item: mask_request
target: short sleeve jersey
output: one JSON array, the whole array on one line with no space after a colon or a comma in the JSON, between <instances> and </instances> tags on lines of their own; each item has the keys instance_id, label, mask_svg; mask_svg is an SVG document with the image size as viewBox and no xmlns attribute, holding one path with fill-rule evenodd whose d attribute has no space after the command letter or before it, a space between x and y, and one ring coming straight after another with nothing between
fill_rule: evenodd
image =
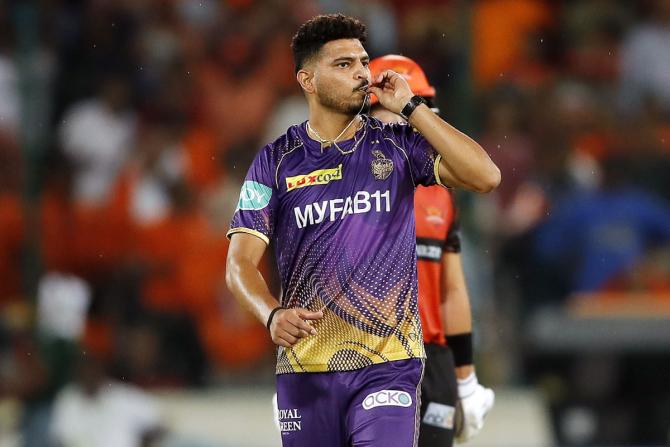
<instances>
[{"instance_id":1,"label":"short sleeve jersey","mask_svg":"<svg viewBox=\"0 0 670 447\"><path fill-rule=\"evenodd\" d=\"M443 286L442 282L443 266L442 258L445 253L460 253L461 247L459 231L459 225L453 196L450 190L439 186L418 187L415 194L415 212L417 241L419 308L422 325L424 342L429 343L444 344L444 337L445 329L442 324L441 307L443 300Z\"/></svg>"},{"instance_id":2,"label":"short sleeve jersey","mask_svg":"<svg viewBox=\"0 0 670 447\"><path fill-rule=\"evenodd\" d=\"M314 323L319 334L302 339L293 347L278 349L277 374L353 370L377 363L424 356L417 299L416 240L414 216L414 192L416 185L435 185L439 157L422 135L406 124L385 124L371 117L363 116L363 124L352 139L324 149L307 135L305 123L290 127L286 134L262 149L253 161L243 184L238 205L228 235L240 232L253 234L267 243L273 242L282 290L280 300L282 306L324 311L324 318Z\"/></svg>"}]
</instances>

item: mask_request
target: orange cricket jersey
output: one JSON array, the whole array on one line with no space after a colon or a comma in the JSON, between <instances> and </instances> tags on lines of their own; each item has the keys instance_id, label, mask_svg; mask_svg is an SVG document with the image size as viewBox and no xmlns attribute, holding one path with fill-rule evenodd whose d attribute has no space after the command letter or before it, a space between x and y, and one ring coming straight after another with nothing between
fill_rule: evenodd
<instances>
[{"instance_id":1,"label":"orange cricket jersey","mask_svg":"<svg viewBox=\"0 0 670 447\"><path fill-rule=\"evenodd\" d=\"M417 255L419 308L423 331L424 343L431 343L444 344L444 329L441 318L442 268L442 255L446 252L460 252L460 239L458 233L458 225L453 198L449 190L440 186L423 187L419 186L415 193L415 213L417 244Z\"/></svg>"}]
</instances>

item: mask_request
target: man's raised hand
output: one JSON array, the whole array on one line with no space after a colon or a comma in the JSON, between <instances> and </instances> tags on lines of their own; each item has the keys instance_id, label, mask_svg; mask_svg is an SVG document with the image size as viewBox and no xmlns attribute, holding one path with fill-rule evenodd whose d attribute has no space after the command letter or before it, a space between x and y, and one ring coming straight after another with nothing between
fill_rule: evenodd
<instances>
[{"instance_id":1,"label":"man's raised hand","mask_svg":"<svg viewBox=\"0 0 670 447\"><path fill-rule=\"evenodd\" d=\"M406 80L399 74L391 70L385 70L373 79L369 91L377 96L381 105L390 111L399 114L411 99L413 94Z\"/></svg>"}]
</instances>

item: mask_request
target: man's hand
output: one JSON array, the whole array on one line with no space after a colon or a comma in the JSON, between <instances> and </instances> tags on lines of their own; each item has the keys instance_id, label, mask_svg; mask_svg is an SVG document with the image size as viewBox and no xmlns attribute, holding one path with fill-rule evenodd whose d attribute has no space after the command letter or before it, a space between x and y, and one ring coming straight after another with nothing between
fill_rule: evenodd
<instances>
[{"instance_id":1,"label":"man's hand","mask_svg":"<svg viewBox=\"0 0 670 447\"><path fill-rule=\"evenodd\" d=\"M461 443L465 442L476 436L482 430L485 418L494 405L495 397L494 392L490 389L484 387L478 383L475 373L473 373L466 379L458 380L460 403L463 413L463 423L461 428L456 434L456 442Z\"/></svg>"},{"instance_id":2,"label":"man's hand","mask_svg":"<svg viewBox=\"0 0 670 447\"><path fill-rule=\"evenodd\" d=\"M382 106L392 112L399 114L411 99L413 94L409 85L405 79L397 73L391 70L385 70L374 79L369 89L370 92L375 94Z\"/></svg>"},{"instance_id":3,"label":"man's hand","mask_svg":"<svg viewBox=\"0 0 670 447\"><path fill-rule=\"evenodd\" d=\"M323 318L323 311L314 312L301 308L292 308L290 309L281 309L276 312L272 319L270 326L270 330L272 341L277 345L289 348L295 345L300 339L317 334L316 328L312 327L311 322Z\"/></svg>"}]
</instances>

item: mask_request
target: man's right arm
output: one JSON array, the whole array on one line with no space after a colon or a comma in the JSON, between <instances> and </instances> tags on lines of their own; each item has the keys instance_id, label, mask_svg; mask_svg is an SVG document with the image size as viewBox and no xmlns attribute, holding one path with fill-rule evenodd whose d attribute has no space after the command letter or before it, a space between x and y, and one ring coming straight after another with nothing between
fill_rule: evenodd
<instances>
[{"instance_id":1,"label":"man's right arm","mask_svg":"<svg viewBox=\"0 0 670 447\"><path fill-rule=\"evenodd\" d=\"M238 301L254 315L261 323L266 324L273 310L281 306L271 293L258 268L259 264L267 246L264 241L253 235L241 232L232 234L226 264L226 284ZM292 309L281 309L274 314L269 328L272 340L275 344L286 347L292 347L302 338L316 334L316 330L310 325L309 321L323 318L323 312L313 312L299 308Z\"/></svg>"}]
</instances>

